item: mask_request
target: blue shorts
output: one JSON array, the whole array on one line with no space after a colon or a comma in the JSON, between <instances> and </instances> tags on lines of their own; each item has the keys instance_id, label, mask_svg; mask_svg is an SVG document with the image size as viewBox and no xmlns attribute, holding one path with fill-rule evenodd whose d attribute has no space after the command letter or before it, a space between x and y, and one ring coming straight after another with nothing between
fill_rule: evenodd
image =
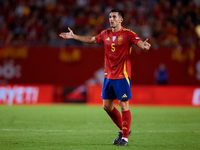
<instances>
[{"instance_id":1,"label":"blue shorts","mask_svg":"<svg viewBox=\"0 0 200 150\"><path fill-rule=\"evenodd\" d=\"M125 100L133 98L131 96L131 92L130 88L131 84L130 78L128 82L126 78L122 79L119 79L115 80L104 78L104 82L103 85L101 98L104 99L112 99Z\"/></svg>"}]
</instances>

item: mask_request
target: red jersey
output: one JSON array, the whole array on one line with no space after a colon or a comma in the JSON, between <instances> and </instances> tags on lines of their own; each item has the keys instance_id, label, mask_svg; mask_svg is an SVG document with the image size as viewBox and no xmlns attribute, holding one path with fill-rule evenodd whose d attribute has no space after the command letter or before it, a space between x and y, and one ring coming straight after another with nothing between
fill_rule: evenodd
<instances>
[{"instance_id":1,"label":"red jersey","mask_svg":"<svg viewBox=\"0 0 200 150\"><path fill-rule=\"evenodd\" d=\"M109 79L119 79L128 78L128 76L131 80L131 66L130 57L132 46L134 43L136 46L137 42L141 39L137 36L138 35L129 29L126 29L122 27L119 32L112 32L112 29L103 30L99 35L95 36L95 38L98 44L104 43L105 55L105 74L104 76Z\"/></svg>"}]
</instances>

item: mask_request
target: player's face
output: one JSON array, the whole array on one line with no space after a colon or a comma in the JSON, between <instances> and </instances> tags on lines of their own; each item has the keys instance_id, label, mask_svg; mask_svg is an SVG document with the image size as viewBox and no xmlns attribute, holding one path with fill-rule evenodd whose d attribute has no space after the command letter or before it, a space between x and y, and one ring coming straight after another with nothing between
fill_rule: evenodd
<instances>
[{"instance_id":1,"label":"player's face","mask_svg":"<svg viewBox=\"0 0 200 150\"><path fill-rule=\"evenodd\" d=\"M110 26L113 28L118 27L116 26L121 25L121 24L123 20L124 19L120 16L119 16L118 12L112 12L109 14L109 18Z\"/></svg>"}]
</instances>

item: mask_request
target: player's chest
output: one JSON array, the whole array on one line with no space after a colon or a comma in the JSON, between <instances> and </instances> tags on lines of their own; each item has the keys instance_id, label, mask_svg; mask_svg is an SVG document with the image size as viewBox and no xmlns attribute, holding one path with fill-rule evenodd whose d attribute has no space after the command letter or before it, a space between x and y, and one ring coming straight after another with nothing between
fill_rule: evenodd
<instances>
[{"instance_id":1,"label":"player's chest","mask_svg":"<svg viewBox=\"0 0 200 150\"><path fill-rule=\"evenodd\" d=\"M126 35L122 34L115 35L111 34L107 34L109 35L105 35L104 40L104 44L107 46L112 46L113 45L118 46L122 46L127 40L127 39Z\"/></svg>"},{"instance_id":2,"label":"player's chest","mask_svg":"<svg viewBox=\"0 0 200 150\"><path fill-rule=\"evenodd\" d=\"M129 46L129 41L126 35L122 34L116 34L118 35L109 34L111 35L106 35L104 38L104 43L105 49L107 53L112 53L117 54L121 53L121 52L124 48Z\"/></svg>"}]
</instances>

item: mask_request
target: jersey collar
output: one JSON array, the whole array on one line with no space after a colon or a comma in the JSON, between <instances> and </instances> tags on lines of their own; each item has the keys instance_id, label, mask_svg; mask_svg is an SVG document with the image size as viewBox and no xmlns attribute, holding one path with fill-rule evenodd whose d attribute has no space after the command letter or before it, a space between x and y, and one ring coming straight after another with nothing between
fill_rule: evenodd
<instances>
[{"instance_id":1,"label":"jersey collar","mask_svg":"<svg viewBox=\"0 0 200 150\"><path fill-rule=\"evenodd\" d=\"M116 32L114 32L111 30L113 34L115 34L121 31L123 31L124 27L120 27L122 28L118 31Z\"/></svg>"}]
</instances>

